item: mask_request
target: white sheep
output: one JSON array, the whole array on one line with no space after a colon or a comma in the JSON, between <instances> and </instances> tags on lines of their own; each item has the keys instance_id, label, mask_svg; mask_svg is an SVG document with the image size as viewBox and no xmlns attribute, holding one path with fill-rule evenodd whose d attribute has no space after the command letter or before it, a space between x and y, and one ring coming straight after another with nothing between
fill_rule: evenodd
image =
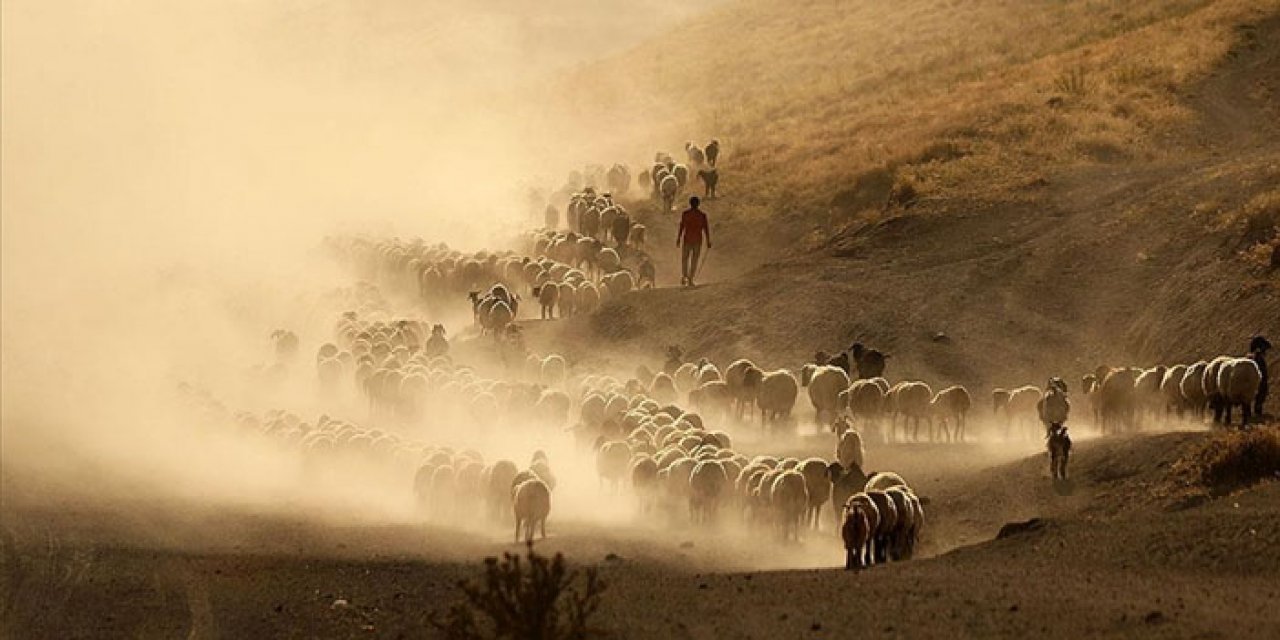
<instances>
[{"instance_id":1,"label":"white sheep","mask_svg":"<svg viewBox=\"0 0 1280 640\"><path fill-rule=\"evenodd\" d=\"M894 408L897 414L903 416L903 436L905 441L908 427L913 424L912 440L919 441L920 420L928 420L932 425L932 406L933 392L930 386L923 382L905 382L898 385L894 390ZM892 424L889 435L892 441Z\"/></svg>"},{"instance_id":2,"label":"white sheep","mask_svg":"<svg viewBox=\"0 0 1280 640\"><path fill-rule=\"evenodd\" d=\"M541 310L541 319L546 320L555 318L555 311L560 295L560 288L555 282L548 282L533 289L534 295L538 298Z\"/></svg>"},{"instance_id":3,"label":"white sheep","mask_svg":"<svg viewBox=\"0 0 1280 640\"><path fill-rule=\"evenodd\" d=\"M1181 386L1181 380L1185 376L1188 366L1184 364L1176 364L1167 369L1160 383L1160 393L1165 414L1174 413L1180 417L1184 414L1187 404L1182 395Z\"/></svg>"},{"instance_id":4,"label":"white sheep","mask_svg":"<svg viewBox=\"0 0 1280 640\"><path fill-rule=\"evenodd\" d=\"M806 386L811 403L815 410L815 421L820 425L826 425L840 410L839 401L840 395L850 387L850 381L848 375L844 370L834 366L816 365L805 365L802 371L802 386Z\"/></svg>"},{"instance_id":5,"label":"white sheep","mask_svg":"<svg viewBox=\"0 0 1280 640\"><path fill-rule=\"evenodd\" d=\"M741 418L748 405L754 398L755 389L747 385L749 372L760 370L748 359L739 359L730 364L724 373L724 380L733 399L735 416Z\"/></svg>"},{"instance_id":6,"label":"white sheep","mask_svg":"<svg viewBox=\"0 0 1280 640\"><path fill-rule=\"evenodd\" d=\"M789 416L795 404L798 393L798 384L794 376L786 370L778 370L760 375L756 396L756 403L761 413L761 427L765 428L767 420L771 419L775 421L784 420Z\"/></svg>"},{"instance_id":7,"label":"white sheep","mask_svg":"<svg viewBox=\"0 0 1280 640\"><path fill-rule=\"evenodd\" d=\"M1205 405L1207 401L1202 384L1205 369L1209 366L1209 362L1202 360L1190 365L1186 370L1179 384L1180 391L1186 405L1196 417L1203 418Z\"/></svg>"},{"instance_id":8,"label":"white sheep","mask_svg":"<svg viewBox=\"0 0 1280 640\"><path fill-rule=\"evenodd\" d=\"M816 530L820 528L820 514L822 506L831 499L832 491L832 482L828 475L828 470L826 461L820 458L810 458L801 462L797 468L804 477L806 485L808 501L805 519L807 524Z\"/></svg>"},{"instance_id":9,"label":"white sheep","mask_svg":"<svg viewBox=\"0 0 1280 640\"><path fill-rule=\"evenodd\" d=\"M769 503L772 508L780 536L784 541L790 539L799 540L800 527L809 505L807 485L804 475L797 471L789 470L778 474L769 487Z\"/></svg>"},{"instance_id":10,"label":"white sheep","mask_svg":"<svg viewBox=\"0 0 1280 640\"><path fill-rule=\"evenodd\" d=\"M1006 427L1005 437L1008 438L1012 429L1022 426L1035 424L1037 412L1037 407L1042 395L1038 387L1029 385L1010 390L1005 408L1008 420ZM1030 435L1034 432L1029 428L1023 428L1024 434Z\"/></svg>"},{"instance_id":11,"label":"white sheep","mask_svg":"<svg viewBox=\"0 0 1280 640\"><path fill-rule=\"evenodd\" d=\"M949 442L952 438L952 433L947 426L949 421L954 421L955 425L954 437L956 441L963 442L965 438L966 417L972 405L971 397L966 389L962 386L951 386L937 392L930 402L932 416L938 420L940 429ZM930 429L930 441L934 440L934 430L931 422Z\"/></svg>"},{"instance_id":12,"label":"white sheep","mask_svg":"<svg viewBox=\"0 0 1280 640\"><path fill-rule=\"evenodd\" d=\"M689 477L689 508L691 521L695 523L710 523L714 522L724 493L729 482L727 471L720 460L703 460L695 465Z\"/></svg>"},{"instance_id":13,"label":"white sheep","mask_svg":"<svg viewBox=\"0 0 1280 640\"><path fill-rule=\"evenodd\" d=\"M1221 364L1218 372L1217 389L1223 414L1221 421L1223 425L1230 425L1232 408L1238 405L1241 406L1241 426L1247 426L1251 418L1253 404L1261 384L1261 372L1256 362L1249 358L1233 358Z\"/></svg>"},{"instance_id":14,"label":"white sheep","mask_svg":"<svg viewBox=\"0 0 1280 640\"><path fill-rule=\"evenodd\" d=\"M551 491L547 484L540 479L535 478L524 481L516 487L512 501L515 523L515 541L519 542L522 524L524 528L526 542L532 542L536 528L541 530L541 538L546 539L546 520L549 514L551 506Z\"/></svg>"},{"instance_id":15,"label":"white sheep","mask_svg":"<svg viewBox=\"0 0 1280 640\"><path fill-rule=\"evenodd\" d=\"M597 473L602 484L607 483L616 491L624 480L631 460L631 450L625 441L607 441L602 444L596 453L596 465Z\"/></svg>"},{"instance_id":16,"label":"white sheep","mask_svg":"<svg viewBox=\"0 0 1280 640\"><path fill-rule=\"evenodd\" d=\"M540 367L540 374L541 383L550 387L562 387L567 377L567 364L564 358L557 354L551 354L542 359Z\"/></svg>"},{"instance_id":17,"label":"white sheep","mask_svg":"<svg viewBox=\"0 0 1280 640\"><path fill-rule=\"evenodd\" d=\"M865 455L861 435L855 430L850 429L842 434L839 439L836 450L836 458L843 468L848 469L855 465L859 468L863 468Z\"/></svg>"}]
</instances>

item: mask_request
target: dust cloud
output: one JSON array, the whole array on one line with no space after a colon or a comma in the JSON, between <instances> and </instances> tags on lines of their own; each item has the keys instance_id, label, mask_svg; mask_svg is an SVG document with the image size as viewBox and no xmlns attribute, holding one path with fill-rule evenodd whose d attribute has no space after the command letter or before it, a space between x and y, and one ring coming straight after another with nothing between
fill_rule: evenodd
<instances>
[{"instance_id":1,"label":"dust cloud","mask_svg":"<svg viewBox=\"0 0 1280 640\"><path fill-rule=\"evenodd\" d=\"M226 404L261 411L260 373L270 360L270 331L290 327L305 337L301 353L315 353L307 330L333 326L323 294L351 278L318 249L327 233L419 236L468 250L495 246L528 225L529 189L603 154L607 137L563 118L566 97L543 90L553 75L618 50L712 3L466 3L420 2L173 2L142 0L109 3L19 0L3 4L3 468L6 499L55 504L58 495L140 502L157 497L268 508L294 500L297 460L258 442L201 427L173 390L183 384L224 391ZM316 504L403 516L400 495L379 504L373 493L335 483L310 496ZM320 410L313 390L293 390L283 397L308 400L295 411Z\"/></svg>"}]
</instances>

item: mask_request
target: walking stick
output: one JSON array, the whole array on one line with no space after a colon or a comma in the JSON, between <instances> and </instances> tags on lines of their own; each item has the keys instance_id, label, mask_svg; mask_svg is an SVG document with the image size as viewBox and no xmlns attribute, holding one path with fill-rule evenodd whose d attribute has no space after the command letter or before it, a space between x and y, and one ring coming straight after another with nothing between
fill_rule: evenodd
<instances>
[{"instance_id":1,"label":"walking stick","mask_svg":"<svg viewBox=\"0 0 1280 640\"><path fill-rule=\"evenodd\" d=\"M702 272L710 250L710 246L709 243L702 255L698 265L696 273L700 275Z\"/></svg>"}]
</instances>

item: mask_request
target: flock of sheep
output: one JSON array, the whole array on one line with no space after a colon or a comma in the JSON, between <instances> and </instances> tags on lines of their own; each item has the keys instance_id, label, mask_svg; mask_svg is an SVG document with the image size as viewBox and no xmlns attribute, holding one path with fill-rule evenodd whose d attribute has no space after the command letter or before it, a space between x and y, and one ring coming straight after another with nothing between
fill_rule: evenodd
<instances>
[{"instance_id":1,"label":"flock of sheep","mask_svg":"<svg viewBox=\"0 0 1280 640\"><path fill-rule=\"evenodd\" d=\"M284 411L236 414L235 423L298 449L311 468L338 469L357 463L376 469L408 491L429 519L458 520L467 504L483 503L487 521L515 526L515 539L545 536L557 485L576 476L556 477L542 448L534 451L523 469L510 459L487 460L480 450L433 445L406 434L423 425L463 425L468 435L513 434L518 423L531 443L572 434L582 458L593 460L600 490L630 495L640 518L663 513L678 525L701 527L725 522L787 541L824 528L822 511L830 504L832 531L843 542L847 569L912 558L926 521L922 501L898 473L866 471L864 440L965 442L973 438L966 428L974 406L970 391L957 384L936 389L922 380L890 381L885 354L858 343L835 355L819 352L810 364L773 369L742 358L720 366L704 358L691 362L674 346L657 372L641 364L629 377L575 371L562 355L530 352L520 335L520 308L526 296L537 301L541 320L593 313L604 301L654 283L653 263L644 251L646 228L608 194L581 185L569 195L563 218L555 206L546 209L544 227L521 235L517 250L464 252L416 239L330 238L327 246L366 283L356 288L315 357L316 381L329 396L358 398L366 405L370 429L323 415L312 424ZM1246 422L1262 376L1253 360L1223 356L1206 362L1148 369L1102 367L1082 379L1083 405L1104 434L1137 429L1145 417L1174 413L1229 422L1236 406ZM1072 404L1066 381L1052 377L1045 385L992 390L992 410L1009 437L1047 438L1055 478L1065 478ZM377 287L405 293L432 310L460 307L469 298L476 330L495 337L502 367L496 375L458 362L446 326L391 312ZM814 425L833 433L831 458L748 455L735 447L730 431L758 421L761 430L791 429L802 392L812 409ZM687 143L688 166L662 153L637 180L669 209L693 165L713 196L719 145L714 141L703 148ZM614 193L625 194L632 178L628 168L617 163L599 176ZM299 336L284 330L273 334L278 358L298 351Z\"/></svg>"},{"instance_id":2,"label":"flock of sheep","mask_svg":"<svg viewBox=\"0 0 1280 640\"><path fill-rule=\"evenodd\" d=\"M643 514L661 510L669 514L687 514L687 522L697 525L717 522L728 509L737 524L771 531L781 540L798 539L803 529L820 529L821 511L830 502L836 530L845 541L848 568L911 557L924 523L923 505L899 475L889 472L867 474L862 470L865 456L859 434L850 428L839 434L834 460L757 455L751 458L733 449L731 436L723 430L707 430L703 417L606 377L589 376L582 382L579 421L575 428L580 441L591 441L596 457L596 468L602 487L629 486Z\"/></svg>"},{"instance_id":3,"label":"flock of sheep","mask_svg":"<svg viewBox=\"0 0 1280 640\"><path fill-rule=\"evenodd\" d=\"M1102 366L1082 377L1083 401L1093 423L1102 435L1138 430L1146 422L1188 417L1202 421L1211 415L1214 423L1230 425L1233 408L1240 407L1240 424L1247 424L1252 416L1252 407L1262 380L1261 370L1253 359L1223 355L1207 361L1147 368ZM1067 424L1071 407L1065 382L1056 378L1043 390L1033 386L992 390L993 411L1005 419L1007 425L1034 424L1037 434L1041 425Z\"/></svg>"}]
</instances>

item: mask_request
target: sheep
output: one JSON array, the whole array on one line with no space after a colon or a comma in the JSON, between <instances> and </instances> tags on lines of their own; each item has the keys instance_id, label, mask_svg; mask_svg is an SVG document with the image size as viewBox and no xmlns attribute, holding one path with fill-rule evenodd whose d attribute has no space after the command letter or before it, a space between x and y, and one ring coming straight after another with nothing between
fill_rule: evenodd
<instances>
[{"instance_id":1,"label":"sheep","mask_svg":"<svg viewBox=\"0 0 1280 640\"><path fill-rule=\"evenodd\" d=\"M1117 433L1124 428L1133 426L1135 414L1135 398L1134 385L1140 370L1131 368L1123 368L1109 371L1104 378L1099 391L1099 408L1103 433Z\"/></svg>"},{"instance_id":2,"label":"sheep","mask_svg":"<svg viewBox=\"0 0 1280 640\"><path fill-rule=\"evenodd\" d=\"M903 437L905 441L909 424L914 423L914 428L912 432L912 440L919 441L920 420L928 420L932 430L932 406L933 392L930 386L923 382L906 382L900 384L896 390L895 401L895 408L897 413L903 416ZM892 424L889 435L892 441Z\"/></svg>"},{"instance_id":3,"label":"sheep","mask_svg":"<svg viewBox=\"0 0 1280 640\"><path fill-rule=\"evenodd\" d=\"M653 262L648 255L642 257L637 269L638 276L637 283L638 288L646 288L653 289L656 285L656 269Z\"/></svg>"},{"instance_id":4,"label":"sheep","mask_svg":"<svg viewBox=\"0 0 1280 640\"><path fill-rule=\"evenodd\" d=\"M602 282L611 296L617 297L631 291L635 288L635 282L634 278L630 272L626 270L621 270L607 275L602 278Z\"/></svg>"},{"instance_id":5,"label":"sheep","mask_svg":"<svg viewBox=\"0 0 1280 640\"><path fill-rule=\"evenodd\" d=\"M551 492L547 484L541 480L535 478L524 481L515 489L512 501L515 524L515 541L519 542L522 524L524 527L526 543L532 543L536 527L541 529L541 538L546 539L546 520L549 514L551 506Z\"/></svg>"},{"instance_id":6,"label":"sheep","mask_svg":"<svg viewBox=\"0 0 1280 640\"><path fill-rule=\"evenodd\" d=\"M555 318L555 308L559 300L560 292L559 286L554 283L548 283L538 287L534 287L533 292L534 296L538 298L541 308L541 319L546 320Z\"/></svg>"},{"instance_id":7,"label":"sheep","mask_svg":"<svg viewBox=\"0 0 1280 640\"><path fill-rule=\"evenodd\" d=\"M1142 416L1153 414L1163 405L1163 397L1159 386L1165 375L1167 368L1163 366L1157 366L1152 368L1140 371L1134 383L1134 393L1135 409L1142 411Z\"/></svg>"},{"instance_id":8,"label":"sheep","mask_svg":"<svg viewBox=\"0 0 1280 640\"><path fill-rule=\"evenodd\" d=\"M899 515L895 504L891 497L884 491L878 490L869 490L865 493L875 505L879 513L880 519L878 526L873 533L873 542L875 547L874 556L876 562L887 562L891 558L890 549L893 544L898 525Z\"/></svg>"},{"instance_id":9,"label":"sheep","mask_svg":"<svg viewBox=\"0 0 1280 640\"><path fill-rule=\"evenodd\" d=\"M861 342L856 342L851 345L849 352L852 356L856 367L856 374L858 379L866 379L883 377L887 359L889 355L874 349L868 349Z\"/></svg>"},{"instance_id":10,"label":"sheep","mask_svg":"<svg viewBox=\"0 0 1280 640\"><path fill-rule=\"evenodd\" d=\"M568 394L556 389L543 389L535 402L533 410L535 415L547 424L560 426L567 422L572 405L572 401Z\"/></svg>"},{"instance_id":11,"label":"sheep","mask_svg":"<svg viewBox=\"0 0 1280 640\"><path fill-rule=\"evenodd\" d=\"M1165 414L1173 413L1180 417L1184 414L1187 404L1182 395L1181 382L1189 366L1182 364L1178 364L1168 368L1160 382L1160 393Z\"/></svg>"},{"instance_id":12,"label":"sheep","mask_svg":"<svg viewBox=\"0 0 1280 640\"><path fill-rule=\"evenodd\" d=\"M865 455L862 439L858 432L851 429L841 435L836 447L836 459L843 468L863 467Z\"/></svg>"},{"instance_id":13,"label":"sheep","mask_svg":"<svg viewBox=\"0 0 1280 640\"><path fill-rule=\"evenodd\" d=\"M778 474L769 487L769 503L773 509L780 536L784 540L792 539L799 540L801 522L808 508L809 500L807 485L804 475L797 471L789 470Z\"/></svg>"},{"instance_id":14,"label":"sheep","mask_svg":"<svg viewBox=\"0 0 1280 640\"><path fill-rule=\"evenodd\" d=\"M802 370L801 385L808 387L808 393L811 403L815 410L815 421L821 425L825 424L834 417L839 410L839 397L842 392L848 389L850 381L847 373L837 367L829 366L806 365Z\"/></svg>"},{"instance_id":15,"label":"sheep","mask_svg":"<svg viewBox=\"0 0 1280 640\"><path fill-rule=\"evenodd\" d=\"M697 178L704 183L704 198L711 199L717 197L716 192L718 181L718 170L714 168L708 168L704 169L699 169L696 173Z\"/></svg>"},{"instance_id":16,"label":"sheep","mask_svg":"<svg viewBox=\"0 0 1280 640\"><path fill-rule=\"evenodd\" d=\"M867 491L881 491L898 486L908 486L905 480L898 474L894 472L875 472L868 477L864 489Z\"/></svg>"},{"instance_id":17,"label":"sheep","mask_svg":"<svg viewBox=\"0 0 1280 640\"><path fill-rule=\"evenodd\" d=\"M830 500L832 493L832 482L828 475L827 463L820 458L809 458L800 463L797 470L804 476L808 499L805 523L815 529L820 529L820 514L823 504Z\"/></svg>"},{"instance_id":18,"label":"sheep","mask_svg":"<svg viewBox=\"0 0 1280 640\"><path fill-rule=\"evenodd\" d=\"M487 467L483 475L487 480L487 484L484 490L490 515L495 519L499 518L503 507L508 503L513 482L519 472L515 464L508 460L500 460Z\"/></svg>"},{"instance_id":19,"label":"sheep","mask_svg":"<svg viewBox=\"0 0 1280 640\"><path fill-rule=\"evenodd\" d=\"M618 441L608 441L602 443L596 452L596 465L597 473L602 484L607 483L616 491L624 479L631 459L631 451L626 442Z\"/></svg>"},{"instance_id":20,"label":"sheep","mask_svg":"<svg viewBox=\"0 0 1280 640\"><path fill-rule=\"evenodd\" d=\"M1067 421L1070 411L1070 403L1065 391L1058 387L1049 385L1037 403L1037 413L1040 421L1047 431L1052 424L1062 424Z\"/></svg>"},{"instance_id":21,"label":"sheep","mask_svg":"<svg viewBox=\"0 0 1280 640\"><path fill-rule=\"evenodd\" d=\"M969 393L963 386L950 386L936 393L930 403L932 415L939 420L942 433L946 435L948 441L952 440L952 434L947 427L948 421L955 420L955 426L954 437L956 441L963 442L965 437L966 416L972 405ZM933 425L930 424L930 440L933 441Z\"/></svg>"},{"instance_id":22,"label":"sheep","mask_svg":"<svg viewBox=\"0 0 1280 640\"><path fill-rule=\"evenodd\" d=\"M644 249L646 242L647 229L645 225L640 223L633 223L630 232L629 238L631 246L637 249Z\"/></svg>"},{"instance_id":23,"label":"sheep","mask_svg":"<svg viewBox=\"0 0 1280 640\"><path fill-rule=\"evenodd\" d=\"M496 340L501 338L502 332L514 319L514 313L511 308L507 303L499 300L489 309L486 326L492 333Z\"/></svg>"},{"instance_id":24,"label":"sheep","mask_svg":"<svg viewBox=\"0 0 1280 640\"><path fill-rule=\"evenodd\" d=\"M1013 428L1023 424L1031 424L1037 412L1036 410L1041 398L1041 390L1034 386L1029 385L1014 389L1009 392L1008 400L1005 406L1008 422L1006 423L1005 438L1008 439ZM1031 430L1026 430L1025 434L1030 434Z\"/></svg>"},{"instance_id":25,"label":"sheep","mask_svg":"<svg viewBox=\"0 0 1280 640\"><path fill-rule=\"evenodd\" d=\"M661 179L658 190L662 198L664 211L671 211L680 185L679 181L674 175L666 175Z\"/></svg>"},{"instance_id":26,"label":"sheep","mask_svg":"<svg viewBox=\"0 0 1280 640\"><path fill-rule=\"evenodd\" d=\"M845 502L840 505L839 513L845 514L859 510L867 520L867 531L865 536L860 536L851 541L862 543L853 549L857 566L864 567L874 563L873 547L874 539L881 526L881 516L877 505L866 492L858 491L849 496ZM848 554L850 550L846 541L846 565L848 562ZM842 538L844 532L841 525Z\"/></svg>"},{"instance_id":27,"label":"sheep","mask_svg":"<svg viewBox=\"0 0 1280 640\"><path fill-rule=\"evenodd\" d=\"M654 377L649 387L649 394L656 400L661 403L668 403L675 402L678 397L677 386L676 382L671 376L664 372L658 372Z\"/></svg>"},{"instance_id":28,"label":"sheep","mask_svg":"<svg viewBox=\"0 0 1280 640\"><path fill-rule=\"evenodd\" d=\"M542 359L539 372L541 383L550 387L562 387L567 376L567 364L564 358L557 354L551 354Z\"/></svg>"},{"instance_id":29,"label":"sheep","mask_svg":"<svg viewBox=\"0 0 1280 640\"><path fill-rule=\"evenodd\" d=\"M1209 363L1202 360L1188 366L1178 386L1186 406L1196 417L1203 418L1205 405L1207 400L1203 390L1202 381L1204 373Z\"/></svg>"},{"instance_id":30,"label":"sheep","mask_svg":"<svg viewBox=\"0 0 1280 640\"><path fill-rule=\"evenodd\" d=\"M726 382L722 380L716 380L708 383L689 392L689 398L691 405L702 414L724 416L730 413L734 397Z\"/></svg>"},{"instance_id":31,"label":"sheep","mask_svg":"<svg viewBox=\"0 0 1280 640\"><path fill-rule=\"evenodd\" d=\"M640 513L646 513L652 509L653 501L656 495L658 479L658 465L654 459L646 456L632 462L630 470L632 488L639 500Z\"/></svg>"},{"instance_id":32,"label":"sheep","mask_svg":"<svg viewBox=\"0 0 1280 640\"><path fill-rule=\"evenodd\" d=\"M603 248L597 253L596 260L597 266L602 274L608 274L616 272L621 266L621 259L617 251L611 248Z\"/></svg>"},{"instance_id":33,"label":"sheep","mask_svg":"<svg viewBox=\"0 0 1280 640\"><path fill-rule=\"evenodd\" d=\"M907 560L911 557L913 548L912 532L915 528L917 514L912 500L914 496L910 489L904 486L896 486L885 490L885 495L891 499L897 514L897 524L889 542L888 552L891 559L895 561Z\"/></svg>"},{"instance_id":34,"label":"sheep","mask_svg":"<svg viewBox=\"0 0 1280 640\"><path fill-rule=\"evenodd\" d=\"M705 146L704 151L707 162L712 168L716 166L720 151L720 144L717 139L713 139Z\"/></svg>"},{"instance_id":35,"label":"sheep","mask_svg":"<svg viewBox=\"0 0 1280 640\"><path fill-rule=\"evenodd\" d=\"M690 165L695 166L701 166L705 160L705 156L702 150L696 145L691 142L686 142L685 147L688 159Z\"/></svg>"},{"instance_id":36,"label":"sheep","mask_svg":"<svg viewBox=\"0 0 1280 640\"><path fill-rule=\"evenodd\" d=\"M991 393L992 401L992 412L993 418L999 418L1001 412L1004 412L1006 421L1010 420L1009 417L1008 407L1011 394L1010 390L1002 388L994 388Z\"/></svg>"},{"instance_id":37,"label":"sheep","mask_svg":"<svg viewBox=\"0 0 1280 640\"><path fill-rule=\"evenodd\" d=\"M1231 356L1219 356L1210 361L1202 375L1202 389L1208 408L1213 411L1213 421L1216 423L1221 421L1223 411L1222 398L1218 385L1219 379L1219 372L1223 364L1231 360Z\"/></svg>"},{"instance_id":38,"label":"sheep","mask_svg":"<svg viewBox=\"0 0 1280 640\"><path fill-rule=\"evenodd\" d=\"M686 165L680 164L676 164L671 170L673 176L677 179L679 188L685 187L688 182L689 174L689 169Z\"/></svg>"},{"instance_id":39,"label":"sheep","mask_svg":"<svg viewBox=\"0 0 1280 640\"><path fill-rule=\"evenodd\" d=\"M558 308L561 319L573 315L575 311L577 296L577 291L574 285L568 282L563 282L558 285L559 292L558 297Z\"/></svg>"},{"instance_id":40,"label":"sheep","mask_svg":"<svg viewBox=\"0 0 1280 640\"><path fill-rule=\"evenodd\" d=\"M724 379L734 399L734 406L736 417L741 418L748 402L752 400L754 389L747 386L748 372L760 370L749 360L739 359L730 364L724 373Z\"/></svg>"},{"instance_id":41,"label":"sheep","mask_svg":"<svg viewBox=\"0 0 1280 640\"><path fill-rule=\"evenodd\" d=\"M768 419L776 421L787 418L794 407L798 393L798 384L794 376L786 370L778 370L760 375L758 368L747 375L752 376L759 375L755 401L761 413L761 426L763 430Z\"/></svg>"},{"instance_id":42,"label":"sheep","mask_svg":"<svg viewBox=\"0 0 1280 640\"><path fill-rule=\"evenodd\" d=\"M697 463L690 475L689 509L691 520L695 523L711 523L715 521L722 495L728 482L728 475L720 460L704 460Z\"/></svg>"},{"instance_id":43,"label":"sheep","mask_svg":"<svg viewBox=\"0 0 1280 640\"><path fill-rule=\"evenodd\" d=\"M424 346L423 353L430 358L440 357L446 355L449 349L449 344L446 335L446 331L444 326L440 324L436 324L432 326L431 334Z\"/></svg>"},{"instance_id":44,"label":"sheep","mask_svg":"<svg viewBox=\"0 0 1280 640\"><path fill-rule=\"evenodd\" d=\"M865 549L870 545L872 531L867 508L860 501L853 504L851 508L843 509L843 521L839 527L846 552L845 570L853 570L866 566Z\"/></svg>"},{"instance_id":45,"label":"sheep","mask_svg":"<svg viewBox=\"0 0 1280 640\"><path fill-rule=\"evenodd\" d=\"M578 285L577 290L575 305L576 310L580 313L590 314L598 308L601 300L600 293L596 285L590 282L583 282Z\"/></svg>"},{"instance_id":46,"label":"sheep","mask_svg":"<svg viewBox=\"0 0 1280 640\"><path fill-rule=\"evenodd\" d=\"M849 413L852 418L862 420L864 428L871 429L876 429L885 404L885 393L883 388L873 380L854 380L848 389L847 401L842 405Z\"/></svg>"},{"instance_id":47,"label":"sheep","mask_svg":"<svg viewBox=\"0 0 1280 640\"><path fill-rule=\"evenodd\" d=\"M831 500L833 513L836 518L836 527L840 527L840 519L842 511L847 501L852 495L865 490L868 478L859 465L852 465L846 466L837 461L827 464L827 476L832 484Z\"/></svg>"},{"instance_id":48,"label":"sheep","mask_svg":"<svg viewBox=\"0 0 1280 640\"><path fill-rule=\"evenodd\" d=\"M1066 427L1060 423L1050 424L1047 442L1047 446L1050 456L1050 469L1051 475L1055 481L1067 481L1067 466L1072 443Z\"/></svg>"},{"instance_id":49,"label":"sheep","mask_svg":"<svg viewBox=\"0 0 1280 640\"><path fill-rule=\"evenodd\" d=\"M714 381L721 380L722 376L720 371L715 365L704 358L698 365L696 376L696 386L701 386Z\"/></svg>"},{"instance_id":50,"label":"sheep","mask_svg":"<svg viewBox=\"0 0 1280 640\"><path fill-rule=\"evenodd\" d=\"M1261 384L1261 371L1256 362L1249 358L1233 358L1221 364L1218 371L1217 388L1223 413L1221 424L1229 426L1231 422L1231 411L1237 405L1241 406L1241 427L1247 426L1250 420L1254 402Z\"/></svg>"}]
</instances>

